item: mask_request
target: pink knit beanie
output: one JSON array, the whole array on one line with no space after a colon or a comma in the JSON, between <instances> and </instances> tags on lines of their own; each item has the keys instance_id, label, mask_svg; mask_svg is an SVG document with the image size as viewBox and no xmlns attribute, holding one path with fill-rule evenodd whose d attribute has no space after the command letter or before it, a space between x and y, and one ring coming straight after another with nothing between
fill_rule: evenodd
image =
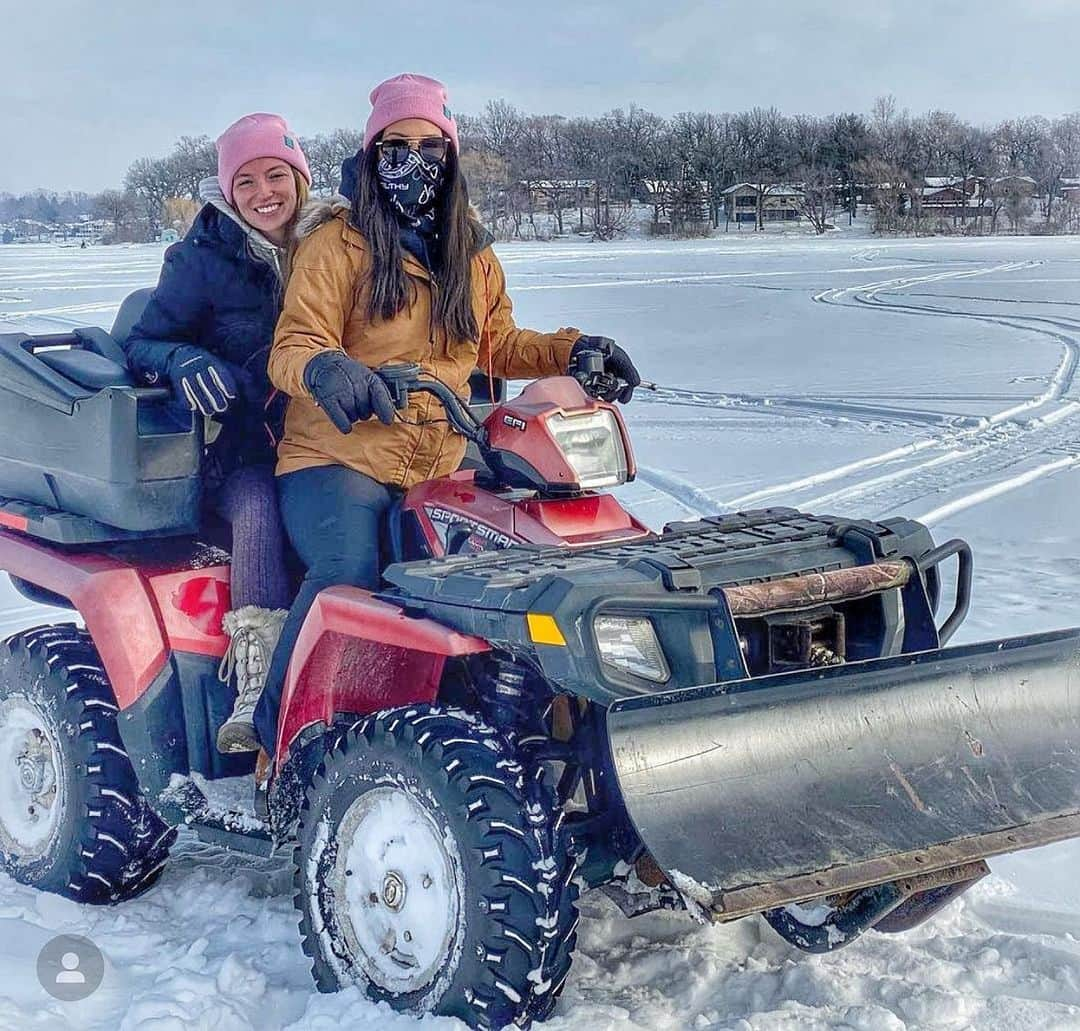
<instances>
[{"instance_id":1,"label":"pink knit beanie","mask_svg":"<svg viewBox=\"0 0 1080 1031\"><path fill-rule=\"evenodd\" d=\"M308 163L298 141L282 116L268 113L254 113L242 117L227 128L217 140L219 185L228 203L233 204L233 180L238 170L249 161L259 158L279 158L297 170L311 186L311 175Z\"/></svg>"},{"instance_id":2,"label":"pink knit beanie","mask_svg":"<svg viewBox=\"0 0 1080 1031\"><path fill-rule=\"evenodd\" d=\"M459 150L457 126L448 104L446 87L440 81L421 75L405 73L391 78L377 85L369 95L373 108L367 122L363 144L366 149L386 127L397 121L410 118L425 119L440 127L450 139L455 150Z\"/></svg>"}]
</instances>

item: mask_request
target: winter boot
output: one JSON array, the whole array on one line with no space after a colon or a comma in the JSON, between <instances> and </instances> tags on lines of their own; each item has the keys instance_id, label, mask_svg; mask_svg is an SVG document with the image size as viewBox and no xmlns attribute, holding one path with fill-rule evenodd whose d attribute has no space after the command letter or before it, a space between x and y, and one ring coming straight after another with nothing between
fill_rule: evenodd
<instances>
[{"instance_id":1,"label":"winter boot","mask_svg":"<svg viewBox=\"0 0 1080 1031\"><path fill-rule=\"evenodd\" d=\"M230 717L219 729L216 748L223 753L256 752L260 747L255 731L253 719L255 707L265 684L272 655L288 611L283 609L271 610L248 605L224 614L222 626L231 639L219 669L219 678L227 684L235 669L236 677L237 699Z\"/></svg>"}]
</instances>

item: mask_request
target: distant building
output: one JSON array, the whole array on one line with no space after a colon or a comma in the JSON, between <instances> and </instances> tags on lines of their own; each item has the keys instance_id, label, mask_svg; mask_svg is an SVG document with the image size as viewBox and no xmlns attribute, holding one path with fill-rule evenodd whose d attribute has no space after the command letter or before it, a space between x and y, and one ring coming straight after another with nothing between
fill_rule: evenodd
<instances>
[{"instance_id":1,"label":"distant building","mask_svg":"<svg viewBox=\"0 0 1080 1031\"><path fill-rule=\"evenodd\" d=\"M596 181L591 179L578 180L526 180L521 182L521 186L529 191L534 208L543 211L553 211L557 209L586 207L595 202Z\"/></svg>"},{"instance_id":2,"label":"distant building","mask_svg":"<svg viewBox=\"0 0 1080 1031\"><path fill-rule=\"evenodd\" d=\"M1027 198L1034 197L1037 192L1037 183L1031 176L1013 174L997 177L987 182L987 188L998 195L1009 194L1014 194Z\"/></svg>"},{"instance_id":3,"label":"distant building","mask_svg":"<svg viewBox=\"0 0 1080 1031\"><path fill-rule=\"evenodd\" d=\"M991 213L986 201L986 183L977 176L927 176L924 180L924 185L915 189L918 199L918 205L911 208L911 212L918 210L924 215L964 219Z\"/></svg>"},{"instance_id":4,"label":"distant building","mask_svg":"<svg viewBox=\"0 0 1080 1031\"><path fill-rule=\"evenodd\" d=\"M1063 177L1060 181L1060 190L1063 199L1070 203L1080 204L1080 178L1074 177Z\"/></svg>"},{"instance_id":5,"label":"distant building","mask_svg":"<svg viewBox=\"0 0 1080 1031\"><path fill-rule=\"evenodd\" d=\"M802 189L792 184L768 184L761 189L753 183L736 183L722 191L727 220L739 223L752 223L756 222L759 195L762 201L762 218L767 222L798 220L801 216L800 207L805 195Z\"/></svg>"}]
</instances>

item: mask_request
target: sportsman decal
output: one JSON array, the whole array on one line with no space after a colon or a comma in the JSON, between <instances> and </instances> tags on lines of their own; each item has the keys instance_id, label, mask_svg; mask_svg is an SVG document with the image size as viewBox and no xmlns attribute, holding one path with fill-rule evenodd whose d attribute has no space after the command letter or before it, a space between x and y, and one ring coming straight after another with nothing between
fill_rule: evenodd
<instances>
[{"instance_id":1,"label":"sportsman decal","mask_svg":"<svg viewBox=\"0 0 1080 1031\"><path fill-rule=\"evenodd\" d=\"M431 504L425 504L424 510L446 554L455 554L504 549L512 546L516 543L512 538L498 530L457 513Z\"/></svg>"}]
</instances>

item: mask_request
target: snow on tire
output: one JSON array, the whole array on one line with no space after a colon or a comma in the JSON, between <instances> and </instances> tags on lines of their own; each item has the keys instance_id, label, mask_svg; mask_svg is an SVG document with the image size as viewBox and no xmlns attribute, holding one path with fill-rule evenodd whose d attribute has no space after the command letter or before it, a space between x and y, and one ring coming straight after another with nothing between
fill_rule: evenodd
<instances>
[{"instance_id":1,"label":"snow on tire","mask_svg":"<svg viewBox=\"0 0 1080 1031\"><path fill-rule=\"evenodd\" d=\"M89 634L70 623L27 630L0 643L0 867L19 882L87 903L114 903L140 894L158 880L176 832L159 819L143 798L117 729L115 698Z\"/></svg>"},{"instance_id":2,"label":"snow on tire","mask_svg":"<svg viewBox=\"0 0 1080 1031\"><path fill-rule=\"evenodd\" d=\"M477 1028L498 1028L549 1016L569 970L577 926L576 864L568 850L554 796L539 775L529 777L501 736L468 713L426 705L387 711L360 721L336 740L313 777L302 806L296 850L295 896L304 950L311 957L316 984L325 992L358 983L370 998L416 1014L432 1012L461 1018Z\"/></svg>"}]
</instances>

